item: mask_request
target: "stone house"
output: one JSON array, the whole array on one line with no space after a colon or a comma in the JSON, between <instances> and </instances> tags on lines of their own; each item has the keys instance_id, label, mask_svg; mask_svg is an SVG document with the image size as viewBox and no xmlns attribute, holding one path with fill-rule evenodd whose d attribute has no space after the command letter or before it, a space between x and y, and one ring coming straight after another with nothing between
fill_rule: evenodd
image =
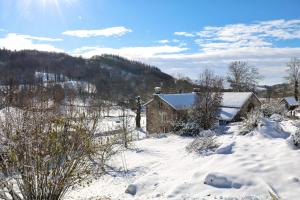
<instances>
[{"instance_id":1,"label":"stone house","mask_svg":"<svg viewBox=\"0 0 300 200\"><path fill-rule=\"evenodd\" d=\"M192 108L195 104L198 92L185 93L171 94L163 94L156 92L153 96L153 98L145 104L146 112L146 127L148 132L151 133L168 132L172 131L173 123L174 122L181 119L186 119L188 116L188 110ZM257 107L260 107L261 103L257 96L251 92L224 92L222 97L222 102L220 106L218 119L220 124L225 124L231 122L237 121L246 115L246 113Z\"/></svg>"}]
</instances>

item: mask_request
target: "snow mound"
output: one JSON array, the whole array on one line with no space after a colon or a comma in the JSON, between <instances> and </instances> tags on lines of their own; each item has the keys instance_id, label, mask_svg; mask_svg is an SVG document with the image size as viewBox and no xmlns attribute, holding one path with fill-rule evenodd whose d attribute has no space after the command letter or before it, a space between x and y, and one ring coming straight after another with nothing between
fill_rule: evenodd
<instances>
[{"instance_id":1,"label":"snow mound","mask_svg":"<svg viewBox=\"0 0 300 200\"><path fill-rule=\"evenodd\" d=\"M220 173L210 173L205 176L204 184L206 184L214 187L221 188L234 188L238 189L242 187L243 185L243 183L238 182L235 177L230 176Z\"/></svg>"},{"instance_id":2,"label":"snow mound","mask_svg":"<svg viewBox=\"0 0 300 200\"><path fill-rule=\"evenodd\" d=\"M283 116L278 114L272 114L270 117L270 119L277 122L281 122L283 120Z\"/></svg>"},{"instance_id":3,"label":"snow mound","mask_svg":"<svg viewBox=\"0 0 300 200\"><path fill-rule=\"evenodd\" d=\"M263 118L263 124L262 126L258 128L258 132L262 135L268 138L278 138L287 139L290 135L290 133L284 131L283 128L280 123L271 120L266 118Z\"/></svg>"},{"instance_id":4,"label":"snow mound","mask_svg":"<svg viewBox=\"0 0 300 200\"><path fill-rule=\"evenodd\" d=\"M216 149L216 153L219 154L231 154L232 152L233 147L235 144L235 142L233 142L229 144L223 144Z\"/></svg>"}]
</instances>

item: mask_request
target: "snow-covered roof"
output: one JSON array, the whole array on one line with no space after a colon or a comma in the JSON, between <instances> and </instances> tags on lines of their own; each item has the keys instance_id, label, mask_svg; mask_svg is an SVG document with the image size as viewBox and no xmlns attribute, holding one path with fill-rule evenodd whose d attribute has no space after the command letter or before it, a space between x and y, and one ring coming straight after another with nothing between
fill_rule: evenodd
<instances>
[{"instance_id":1,"label":"snow-covered roof","mask_svg":"<svg viewBox=\"0 0 300 200\"><path fill-rule=\"evenodd\" d=\"M224 107L220 107L219 112L219 114L218 119L226 121L230 121L233 120L233 119L237 114L240 110L240 108L232 108Z\"/></svg>"},{"instance_id":2,"label":"snow-covered roof","mask_svg":"<svg viewBox=\"0 0 300 200\"><path fill-rule=\"evenodd\" d=\"M159 97L175 109L178 110L188 109L192 107L194 105L196 98L196 97L195 93L179 93L177 94L158 94Z\"/></svg>"},{"instance_id":3,"label":"snow-covered roof","mask_svg":"<svg viewBox=\"0 0 300 200\"><path fill-rule=\"evenodd\" d=\"M285 97L284 99L286 103L290 106L299 106L299 102L294 98L296 97Z\"/></svg>"},{"instance_id":4,"label":"snow-covered roof","mask_svg":"<svg viewBox=\"0 0 300 200\"><path fill-rule=\"evenodd\" d=\"M192 107L195 103L197 95L196 93L193 92L191 93L168 94L158 94L159 97L175 109L178 110L188 109ZM222 97L222 101L221 105L222 107L226 107L241 108L244 104L251 96L254 93L248 92L224 92Z\"/></svg>"},{"instance_id":5,"label":"snow-covered roof","mask_svg":"<svg viewBox=\"0 0 300 200\"><path fill-rule=\"evenodd\" d=\"M219 117L218 117L220 120L231 121L237 114L245 103L253 94L252 92L224 92L222 97L222 101L220 107L219 113ZM193 92L192 93L188 93L168 94L156 94L156 95L176 110L183 110L192 108L192 106L196 103L197 93ZM151 100L144 105L146 105L151 102L153 101Z\"/></svg>"},{"instance_id":6,"label":"snow-covered roof","mask_svg":"<svg viewBox=\"0 0 300 200\"><path fill-rule=\"evenodd\" d=\"M221 106L228 107L230 107L241 108L245 103L252 95L254 93L250 92L224 92L222 97L222 101Z\"/></svg>"}]
</instances>

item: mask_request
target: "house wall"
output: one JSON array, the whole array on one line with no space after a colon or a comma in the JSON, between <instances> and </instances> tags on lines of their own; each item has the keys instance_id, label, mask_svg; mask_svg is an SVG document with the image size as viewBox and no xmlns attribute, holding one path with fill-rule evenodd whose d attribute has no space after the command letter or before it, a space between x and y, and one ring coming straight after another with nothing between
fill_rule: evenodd
<instances>
[{"instance_id":1,"label":"house wall","mask_svg":"<svg viewBox=\"0 0 300 200\"><path fill-rule=\"evenodd\" d=\"M247 113L253 109L258 108L260 108L261 104L261 103L257 97L253 94L252 95L245 103L242 107L240 111L236 116L233 121L236 121L241 120L242 117L246 117Z\"/></svg>"},{"instance_id":2,"label":"house wall","mask_svg":"<svg viewBox=\"0 0 300 200\"><path fill-rule=\"evenodd\" d=\"M175 120L181 116L181 112L177 111L168 104L162 100L156 95L154 95L153 101L152 101L146 105L146 126L148 133L153 133L168 132L172 131L172 124Z\"/></svg>"}]
</instances>

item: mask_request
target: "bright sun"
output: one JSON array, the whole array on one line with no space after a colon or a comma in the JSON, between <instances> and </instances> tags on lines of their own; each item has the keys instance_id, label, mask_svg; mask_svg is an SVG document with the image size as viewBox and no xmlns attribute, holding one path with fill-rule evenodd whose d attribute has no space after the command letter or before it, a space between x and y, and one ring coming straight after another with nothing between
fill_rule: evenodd
<instances>
[{"instance_id":1,"label":"bright sun","mask_svg":"<svg viewBox=\"0 0 300 200\"><path fill-rule=\"evenodd\" d=\"M53 6L53 5L57 7L59 7L61 3L62 4L64 3L71 4L73 3L78 0L39 0L37 1L41 1L44 7L45 6Z\"/></svg>"},{"instance_id":2,"label":"bright sun","mask_svg":"<svg viewBox=\"0 0 300 200\"><path fill-rule=\"evenodd\" d=\"M79 0L20 0L18 5L19 5L23 12L25 13L33 9L42 9L46 12L52 11L50 12L56 12L60 15L62 15L61 8L64 4L68 4L70 5L75 3Z\"/></svg>"},{"instance_id":3,"label":"bright sun","mask_svg":"<svg viewBox=\"0 0 300 200\"><path fill-rule=\"evenodd\" d=\"M59 5L59 3L73 3L77 0L40 0L38 1L43 1L41 2L45 5L49 4L48 5L50 4L55 5Z\"/></svg>"}]
</instances>

